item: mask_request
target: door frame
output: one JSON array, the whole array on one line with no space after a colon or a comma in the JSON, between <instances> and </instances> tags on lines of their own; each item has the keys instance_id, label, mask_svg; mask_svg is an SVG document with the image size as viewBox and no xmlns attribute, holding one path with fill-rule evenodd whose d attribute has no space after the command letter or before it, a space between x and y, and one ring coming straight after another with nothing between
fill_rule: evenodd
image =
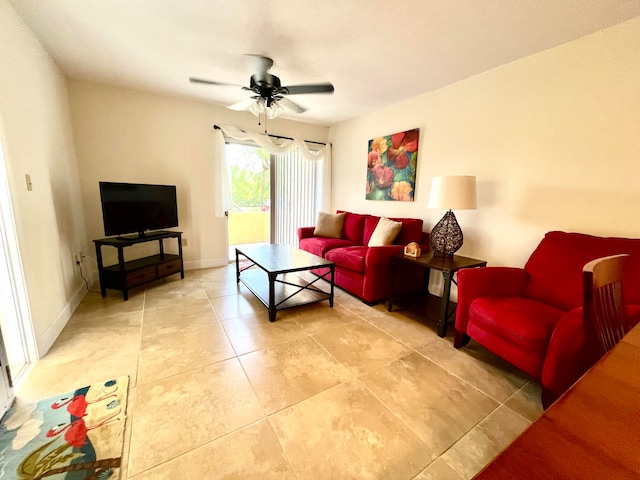
<instances>
[{"instance_id":1,"label":"door frame","mask_svg":"<svg viewBox=\"0 0 640 480\"><path fill-rule=\"evenodd\" d=\"M2 120L0 117L0 255L0 267L5 275L11 290L10 298L14 301L7 308L14 314L21 334L19 339L6 339L6 341L20 341L24 351L25 362L24 367L19 371L11 372L12 381L10 382L15 388L24 381L31 366L38 358L38 350L33 326L25 280L20 253L19 244L13 211L4 144L6 145ZM6 377L6 372L3 364L2 373ZM4 351L4 344L1 345Z\"/></svg>"},{"instance_id":2,"label":"door frame","mask_svg":"<svg viewBox=\"0 0 640 480\"><path fill-rule=\"evenodd\" d=\"M274 234L273 230L274 226L274 216L273 196L274 194L272 186L273 178L273 169L274 155L269 154L269 194L269 200L270 204L269 213L269 237L267 240L268 243L273 243ZM229 253L229 262L231 263L235 262L235 254L232 250L232 245L229 240L230 236L229 222L230 218L230 211L225 211L226 223L226 246ZM252 140L242 141L233 139L231 140L225 139L225 148L230 145L234 145L258 149L262 147ZM233 183L228 158L225 151L225 167L228 171L230 188L229 195L232 195L233 189Z\"/></svg>"}]
</instances>

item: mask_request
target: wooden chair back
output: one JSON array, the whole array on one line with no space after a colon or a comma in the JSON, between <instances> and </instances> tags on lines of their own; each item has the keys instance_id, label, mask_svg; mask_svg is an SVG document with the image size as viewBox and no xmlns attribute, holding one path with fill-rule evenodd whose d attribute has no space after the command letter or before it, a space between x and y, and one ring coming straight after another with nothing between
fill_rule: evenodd
<instances>
[{"instance_id":1,"label":"wooden chair back","mask_svg":"<svg viewBox=\"0 0 640 480\"><path fill-rule=\"evenodd\" d=\"M583 318L586 348L592 364L604 356L631 328L628 319L623 293L623 284L629 265L629 254L622 254L596 259L586 264L583 269L584 293Z\"/></svg>"}]
</instances>

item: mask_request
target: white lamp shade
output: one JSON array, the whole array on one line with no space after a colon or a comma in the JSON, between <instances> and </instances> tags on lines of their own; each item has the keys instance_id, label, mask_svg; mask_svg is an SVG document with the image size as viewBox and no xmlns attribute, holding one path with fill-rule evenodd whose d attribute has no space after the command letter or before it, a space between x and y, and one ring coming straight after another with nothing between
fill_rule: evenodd
<instances>
[{"instance_id":1,"label":"white lamp shade","mask_svg":"<svg viewBox=\"0 0 640 480\"><path fill-rule=\"evenodd\" d=\"M428 208L454 210L469 209L471 210L476 209L476 176L442 176L433 178L429 200L428 204Z\"/></svg>"}]
</instances>

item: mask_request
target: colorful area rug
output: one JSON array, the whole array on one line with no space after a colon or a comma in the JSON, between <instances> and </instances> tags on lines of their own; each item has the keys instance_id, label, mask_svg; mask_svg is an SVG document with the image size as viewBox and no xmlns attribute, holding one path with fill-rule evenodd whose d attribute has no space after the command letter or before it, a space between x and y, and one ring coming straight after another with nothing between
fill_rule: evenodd
<instances>
[{"instance_id":1,"label":"colorful area rug","mask_svg":"<svg viewBox=\"0 0 640 480\"><path fill-rule=\"evenodd\" d=\"M126 376L92 385L30 404L15 405L7 412L0 425L0 478L21 480L50 479L79 480L83 479L110 480L119 479L124 436L125 413L129 378Z\"/></svg>"}]
</instances>

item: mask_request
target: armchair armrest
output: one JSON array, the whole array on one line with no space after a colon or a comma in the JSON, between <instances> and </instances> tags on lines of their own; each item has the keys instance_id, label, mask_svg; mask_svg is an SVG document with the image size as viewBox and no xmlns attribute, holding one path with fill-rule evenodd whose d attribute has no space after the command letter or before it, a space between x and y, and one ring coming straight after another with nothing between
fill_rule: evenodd
<instances>
[{"instance_id":1,"label":"armchair armrest","mask_svg":"<svg viewBox=\"0 0 640 480\"><path fill-rule=\"evenodd\" d=\"M384 264L389 265L391 256L402 253L404 248L402 245L388 245L386 246L377 246L368 248L365 260L366 269L373 268L379 265Z\"/></svg>"},{"instance_id":2,"label":"armchair armrest","mask_svg":"<svg viewBox=\"0 0 640 480\"><path fill-rule=\"evenodd\" d=\"M541 381L543 388L551 392L555 398L563 393L585 373L591 366L585 353L582 307L578 307L566 313L560 320L553 331L548 345L542 370Z\"/></svg>"},{"instance_id":3,"label":"armchair armrest","mask_svg":"<svg viewBox=\"0 0 640 480\"><path fill-rule=\"evenodd\" d=\"M542 370L541 381L543 388L551 392L554 399L561 395L567 390L583 375L593 366L593 361L588 358L584 336L583 316L582 307L578 307L566 313L560 320L553 331L548 345ZM640 306L631 305L626 308L632 325L635 326L640 321Z\"/></svg>"},{"instance_id":4,"label":"armchair armrest","mask_svg":"<svg viewBox=\"0 0 640 480\"><path fill-rule=\"evenodd\" d=\"M309 227L301 227L297 229L298 240L299 239L300 240L313 237L313 231L314 233L316 227L313 226Z\"/></svg>"},{"instance_id":5,"label":"armchair armrest","mask_svg":"<svg viewBox=\"0 0 640 480\"><path fill-rule=\"evenodd\" d=\"M455 327L457 332L466 334L470 305L475 298L490 296L518 297L522 295L528 275L524 269L509 267L485 267L460 270L457 275L458 293L458 303L456 313Z\"/></svg>"},{"instance_id":6,"label":"armchair armrest","mask_svg":"<svg viewBox=\"0 0 640 480\"><path fill-rule=\"evenodd\" d=\"M386 246L381 246L369 247L365 259L365 271L363 287L363 297L377 300L387 297L390 289L391 261L391 256L398 254L402 254L404 246L400 245L390 245Z\"/></svg>"}]
</instances>

